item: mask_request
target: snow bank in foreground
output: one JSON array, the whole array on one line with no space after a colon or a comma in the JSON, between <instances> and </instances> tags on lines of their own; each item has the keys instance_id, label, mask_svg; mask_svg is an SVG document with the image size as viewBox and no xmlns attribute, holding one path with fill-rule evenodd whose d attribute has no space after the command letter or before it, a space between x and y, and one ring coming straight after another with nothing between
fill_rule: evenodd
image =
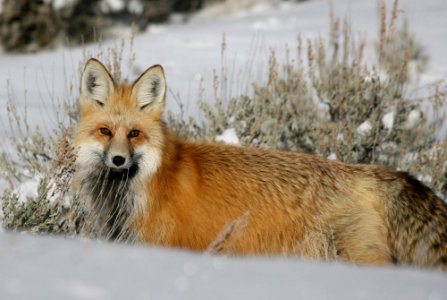
<instances>
[{"instance_id":1,"label":"snow bank in foreground","mask_svg":"<svg viewBox=\"0 0 447 300\"><path fill-rule=\"evenodd\" d=\"M447 276L434 272L427 272L408 269L359 267L340 264L320 264L285 258L230 258L202 255L179 251L132 246L116 245L91 241L68 240L52 237L41 237L18 234L2 233L0 237L0 298L5 299L179 299L372 299L447 299Z\"/></svg>"}]
</instances>

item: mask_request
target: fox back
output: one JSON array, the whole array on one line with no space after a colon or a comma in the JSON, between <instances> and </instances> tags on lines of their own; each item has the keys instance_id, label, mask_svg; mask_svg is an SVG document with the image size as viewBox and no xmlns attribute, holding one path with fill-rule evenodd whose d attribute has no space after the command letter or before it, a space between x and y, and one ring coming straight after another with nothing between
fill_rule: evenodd
<instances>
[{"instance_id":1,"label":"fox back","mask_svg":"<svg viewBox=\"0 0 447 300\"><path fill-rule=\"evenodd\" d=\"M309 154L190 141L177 138L162 121L166 95L166 82L162 67L157 65L148 69L131 85L117 84L99 61L91 59L87 63L81 78L80 119L75 136L75 145L78 153L76 174L74 186L88 205L92 218L99 229L113 239L136 240L147 244L169 246L204 251L208 249L237 254L280 254L310 256L326 259L340 259L356 263L373 264L399 263L447 269L447 205L427 187L407 174L372 165L352 165L326 159Z\"/></svg>"}]
</instances>

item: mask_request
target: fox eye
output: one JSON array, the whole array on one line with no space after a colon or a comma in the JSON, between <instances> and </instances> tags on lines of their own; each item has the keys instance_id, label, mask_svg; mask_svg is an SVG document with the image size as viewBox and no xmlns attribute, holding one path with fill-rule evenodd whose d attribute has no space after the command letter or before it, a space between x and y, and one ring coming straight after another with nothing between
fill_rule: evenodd
<instances>
[{"instance_id":1,"label":"fox eye","mask_svg":"<svg viewBox=\"0 0 447 300\"><path fill-rule=\"evenodd\" d=\"M106 128L100 128L100 130L101 134L109 136L113 135L112 134L110 130Z\"/></svg>"},{"instance_id":2,"label":"fox eye","mask_svg":"<svg viewBox=\"0 0 447 300\"><path fill-rule=\"evenodd\" d=\"M128 135L128 137L133 138L139 136L140 132L141 131L137 130L133 129L135 130L131 130Z\"/></svg>"}]
</instances>

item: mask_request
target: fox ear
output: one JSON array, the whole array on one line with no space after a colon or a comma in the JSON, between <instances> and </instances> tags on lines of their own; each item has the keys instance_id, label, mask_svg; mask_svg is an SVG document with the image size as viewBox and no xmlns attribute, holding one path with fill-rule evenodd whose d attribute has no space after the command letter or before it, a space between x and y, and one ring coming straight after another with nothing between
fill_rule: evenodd
<instances>
[{"instance_id":1,"label":"fox ear","mask_svg":"<svg viewBox=\"0 0 447 300\"><path fill-rule=\"evenodd\" d=\"M97 60L93 58L89 59L85 66L84 70L81 77L81 106L83 101L90 102L102 106L106 103L109 97L114 91L114 83L112 78L110 74L102 63Z\"/></svg>"},{"instance_id":2,"label":"fox ear","mask_svg":"<svg viewBox=\"0 0 447 300\"><path fill-rule=\"evenodd\" d=\"M154 65L148 69L137 79L133 85L132 92L132 96L134 100L137 104L140 110L149 110L157 112L161 114L163 113L165 104L166 88L166 82L162 66L158 65Z\"/></svg>"}]
</instances>

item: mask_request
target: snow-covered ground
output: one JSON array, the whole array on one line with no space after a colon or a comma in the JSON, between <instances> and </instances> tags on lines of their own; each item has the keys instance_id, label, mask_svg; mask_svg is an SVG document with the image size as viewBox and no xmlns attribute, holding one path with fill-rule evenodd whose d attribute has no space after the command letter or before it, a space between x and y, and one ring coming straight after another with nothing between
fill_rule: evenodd
<instances>
[{"instance_id":1,"label":"snow-covered ground","mask_svg":"<svg viewBox=\"0 0 447 300\"><path fill-rule=\"evenodd\" d=\"M358 267L339 264L324 264L281 258L233 258L212 256L172 250L118 245L88 241L65 240L60 238L23 235L1 234L0 239L0 299L7 299L173 299L338 299L342 300L357 299L397 299L438 300L447 299L447 276L434 272L426 272L400 268L386 268Z\"/></svg>"},{"instance_id":2,"label":"snow-covered ground","mask_svg":"<svg viewBox=\"0 0 447 300\"><path fill-rule=\"evenodd\" d=\"M407 269L363 268L337 264L319 264L290 259L236 259L207 256L163 249L123 246L92 242L13 234L0 233L0 299L170 299L174 298L199 299L272 299L447 299L447 277L441 274ZM229 94L249 92L251 82L264 80L270 48L277 49L280 59L286 45L294 49L297 33L301 34L303 39L327 35L329 24L327 0L315 0L298 4L284 3L277 5L255 5L245 12L227 10L230 15L216 14L215 10L202 13L186 24L178 23L151 26L148 31L135 37L136 64L132 70L124 70L124 75L133 79L152 64L159 63L165 67L170 93L168 97L168 109L178 111L177 98L181 100L189 114L197 115L197 98L201 79L205 88L204 99L211 99L213 70L221 69L221 41L224 33L226 41L226 55L224 59L230 75ZM0 138L5 141L7 135L17 134L16 126L9 123L6 114L6 101L13 94L19 111L25 111L24 98L27 102L27 112L31 127L38 125L49 135L63 115L57 113L55 107L68 97L70 88L76 93L78 88L79 64L84 58L84 52L97 53L99 45L91 45L86 48L64 48L27 55L0 55ZM400 13L408 17L411 30L425 47L431 58L427 71L422 78L423 83L447 78L447 2L443 0L400 0ZM349 16L354 32L363 33L368 39L367 57L372 60L373 42L378 30L377 2L369 0L335 0L334 4L336 15ZM121 42L107 41L100 48L105 49ZM229 130L223 138L231 138L237 144L237 139ZM34 180L23 192L32 194ZM122 28L117 34L125 37L130 31ZM1 151L7 151L7 143L2 141Z\"/></svg>"}]
</instances>

